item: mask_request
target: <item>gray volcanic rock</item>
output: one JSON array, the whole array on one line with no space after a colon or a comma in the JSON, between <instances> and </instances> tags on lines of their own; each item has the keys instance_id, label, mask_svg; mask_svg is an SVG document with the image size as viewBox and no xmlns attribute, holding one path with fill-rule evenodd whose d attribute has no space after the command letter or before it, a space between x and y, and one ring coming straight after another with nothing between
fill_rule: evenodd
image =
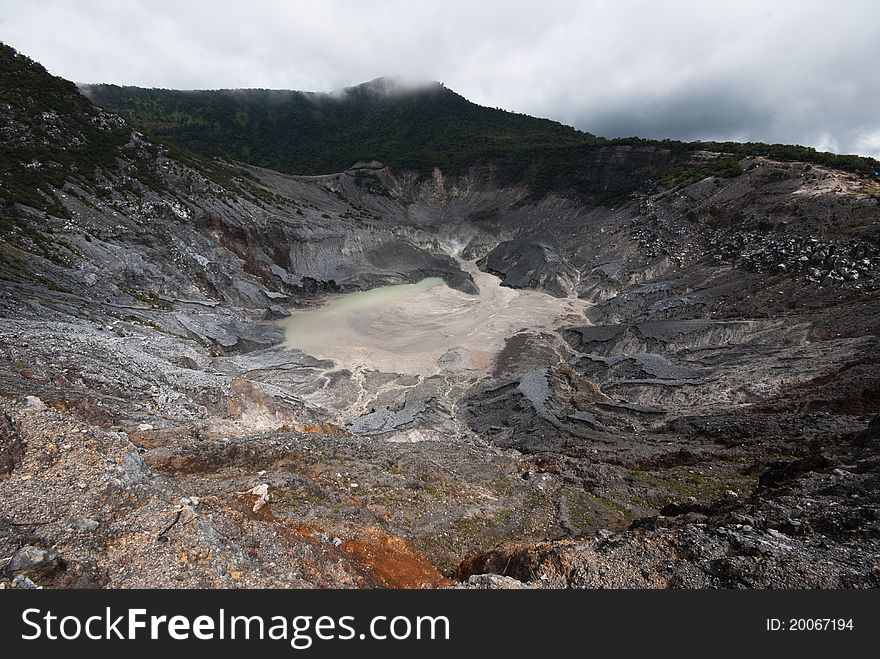
<instances>
[{"instance_id":1,"label":"gray volcanic rock","mask_svg":"<svg viewBox=\"0 0 880 659\"><path fill-rule=\"evenodd\" d=\"M559 246L555 238L549 234L545 236L531 235L513 240L503 242L478 262L482 269L500 276L505 284L513 288L529 288L545 290L559 297L565 297L571 289L572 283L577 277L575 269L564 260L559 251Z\"/></svg>"},{"instance_id":2,"label":"gray volcanic rock","mask_svg":"<svg viewBox=\"0 0 880 659\"><path fill-rule=\"evenodd\" d=\"M369 162L336 174L304 177L196 157L160 146L75 96L76 116L59 117L44 147L68 164L82 133L108 145L107 159L58 170L47 157L34 164L9 161L41 184L39 194L4 201L0 211L0 556L11 557L0 578L2 587L442 587L457 579L472 587L876 587L878 583L878 416L880 412L880 317L878 196L866 178L816 165L745 157L742 174L665 190L645 177L672 157L661 147L598 146L589 153L589 182L613 190L635 174L645 183L612 203L578 195L537 194L529 180L506 184L491 167L422 176ZM274 321L322 304L326 297L429 278L443 278L447 307L425 309L429 336L380 308L370 317L376 346L395 345L402 360L439 335L442 347L426 366L400 372L371 365L368 347L354 341L347 360L282 348L284 329ZM36 149L46 117L0 104L4 147ZM488 313L478 306L475 281L498 295ZM326 336L327 317L311 330Z\"/></svg>"},{"instance_id":3,"label":"gray volcanic rock","mask_svg":"<svg viewBox=\"0 0 880 659\"><path fill-rule=\"evenodd\" d=\"M6 567L7 574L20 575L37 578L37 577L50 575L62 567L63 563L56 553L31 546L24 546L13 555Z\"/></svg>"}]
</instances>

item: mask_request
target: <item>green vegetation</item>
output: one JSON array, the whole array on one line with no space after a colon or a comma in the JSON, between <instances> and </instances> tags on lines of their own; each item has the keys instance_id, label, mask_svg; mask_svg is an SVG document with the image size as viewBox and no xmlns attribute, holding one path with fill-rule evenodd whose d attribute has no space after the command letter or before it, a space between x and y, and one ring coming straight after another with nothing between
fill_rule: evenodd
<instances>
[{"instance_id":1,"label":"green vegetation","mask_svg":"<svg viewBox=\"0 0 880 659\"><path fill-rule=\"evenodd\" d=\"M130 132L121 122L102 112L79 94L73 83L51 75L40 65L0 42L0 104L5 122L13 130L5 135L0 158L0 196L7 204L18 203L66 218L67 213L55 193L67 182L94 182L97 169L115 169L118 150L128 141Z\"/></svg>"},{"instance_id":2,"label":"green vegetation","mask_svg":"<svg viewBox=\"0 0 880 659\"><path fill-rule=\"evenodd\" d=\"M612 499L590 491L585 491L584 494L599 510L608 510L613 516L617 516L627 521L631 521L634 517L633 513L627 506Z\"/></svg>"},{"instance_id":3,"label":"green vegetation","mask_svg":"<svg viewBox=\"0 0 880 659\"><path fill-rule=\"evenodd\" d=\"M743 474L745 462L722 462L715 464L711 470L682 466L665 470L645 471L627 469L624 474L635 481L647 484L656 488L655 499L649 502L652 506L659 508L674 500L680 501L692 496L705 503L720 498L725 490L731 490L744 494L750 491L755 485L756 477Z\"/></svg>"},{"instance_id":4,"label":"green vegetation","mask_svg":"<svg viewBox=\"0 0 880 659\"><path fill-rule=\"evenodd\" d=\"M504 510L488 514L479 514L460 518L454 522L452 528L455 534L468 538L479 535L491 535L493 530L500 528L509 523L513 515L512 511Z\"/></svg>"},{"instance_id":5,"label":"green vegetation","mask_svg":"<svg viewBox=\"0 0 880 659\"><path fill-rule=\"evenodd\" d=\"M158 294L152 291L144 291L123 286L119 286L120 290L126 293L144 305L155 308L169 308L169 304L158 297Z\"/></svg>"},{"instance_id":6,"label":"green vegetation","mask_svg":"<svg viewBox=\"0 0 880 659\"><path fill-rule=\"evenodd\" d=\"M664 187L671 188L685 187L711 176L724 178L737 176L742 173L742 168L736 159L728 157L721 157L696 165L687 166L680 164L669 167L659 175L658 180Z\"/></svg>"},{"instance_id":7,"label":"green vegetation","mask_svg":"<svg viewBox=\"0 0 880 659\"><path fill-rule=\"evenodd\" d=\"M294 174L324 174L345 170L357 162L377 160L398 170L409 169L428 177L436 166L448 174L462 173L474 165L493 165L501 182L527 182L534 197L561 192L590 197L598 201L612 201L658 184L668 188L684 187L708 176L727 177L739 175L741 157L758 155L788 161L804 161L868 175L880 169L880 163L867 157L821 153L809 147L755 143L658 141L636 138L604 139L549 120L479 106L437 83L415 90L393 90L393 83L381 79L333 94L251 89L247 90L183 91L102 85L89 86L85 92L99 104L118 113L157 136L204 155L227 158ZM384 191L374 178L358 170L357 181L378 194ZM608 159L608 148L626 148L636 152L630 159ZM725 154L715 159L701 158L700 150Z\"/></svg>"},{"instance_id":8,"label":"green vegetation","mask_svg":"<svg viewBox=\"0 0 880 659\"><path fill-rule=\"evenodd\" d=\"M608 203L624 199L635 192L686 186L709 176L730 177L740 173L739 159L752 155L814 163L868 175L880 170L880 163L870 158L822 153L802 146L601 138L549 120L478 106L436 82L417 89L397 89L394 82L381 79L333 94L257 90L180 91L97 85L85 89L87 96L150 134L151 140L133 140L130 128L116 116L99 110L69 82L49 74L43 67L0 43L0 108L8 131L0 153L0 229L22 231L32 215L17 212L16 203L63 218L68 214L57 192L69 193L73 184L112 204L115 192L141 199L148 190L173 194L155 163L163 155L194 169L218 186L217 195L230 205L238 195L263 208L269 205L303 214L303 207L262 187L247 170L229 159L294 174L321 174L342 171L361 161L377 160L397 170L412 170L427 178L437 166L446 174L461 174L475 166L490 166L501 184L526 184L533 198L553 193ZM360 186L378 195L389 194L375 172L358 170L355 177ZM346 219L369 221L377 216L339 197L351 207L341 215ZM865 187L866 194L876 194L875 187ZM701 151L723 154L714 159Z\"/></svg>"},{"instance_id":9,"label":"green vegetation","mask_svg":"<svg viewBox=\"0 0 880 659\"><path fill-rule=\"evenodd\" d=\"M86 192L108 204L113 204L115 195L119 194L141 200L148 191L159 192L185 200L170 188L158 164L162 155L191 168L221 188L217 193L223 199L233 199L230 193L244 197L261 207L268 204L297 211L298 204L259 185L246 168L195 154L172 142L138 139L120 117L100 109L82 95L73 83L51 75L39 64L0 42L0 122L5 128L0 154L0 236L31 251L43 252L47 257L57 261L58 252L52 245L59 242L46 234L51 232L50 216L70 218L62 195L88 205L94 205Z\"/></svg>"},{"instance_id":10,"label":"green vegetation","mask_svg":"<svg viewBox=\"0 0 880 659\"><path fill-rule=\"evenodd\" d=\"M438 83L415 91L386 91L387 81L381 79L334 95L265 90L181 91L100 85L89 86L85 91L94 101L153 133L204 155L225 157L290 173L317 174L342 171L359 161L379 160L396 168L429 172L436 165L447 171L461 171L478 161L518 154L524 157L530 150L585 145L596 139L592 136L551 121L475 105Z\"/></svg>"},{"instance_id":11,"label":"green vegetation","mask_svg":"<svg viewBox=\"0 0 880 659\"><path fill-rule=\"evenodd\" d=\"M856 194L862 194L873 197L877 197L880 196L880 183L870 182L860 187L856 192Z\"/></svg>"},{"instance_id":12,"label":"green vegetation","mask_svg":"<svg viewBox=\"0 0 880 659\"><path fill-rule=\"evenodd\" d=\"M47 214L26 210L0 199L0 237L5 248L37 254L57 265L69 268L82 253L64 237L57 235L48 220ZM2 258L9 260L11 253L3 253Z\"/></svg>"},{"instance_id":13,"label":"green vegetation","mask_svg":"<svg viewBox=\"0 0 880 659\"><path fill-rule=\"evenodd\" d=\"M489 484L489 489L499 496L508 496L515 490L515 480L507 475L501 475Z\"/></svg>"},{"instance_id":14,"label":"green vegetation","mask_svg":"<svg viewBox=\"0 0 880 659\"><path fill-rule=\"evenodd\" d=\"M281 487L273 489L271 496L271 503L276 507L287 509L313 508L320 503L320 499L315 493L307 493L297 489Z\"/></svg>"}]
</instances>

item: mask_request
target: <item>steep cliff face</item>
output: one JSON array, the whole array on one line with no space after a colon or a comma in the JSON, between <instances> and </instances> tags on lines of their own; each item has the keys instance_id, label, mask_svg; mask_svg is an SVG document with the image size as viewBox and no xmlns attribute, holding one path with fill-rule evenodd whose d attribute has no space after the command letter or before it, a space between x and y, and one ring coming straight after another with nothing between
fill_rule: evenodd
<instances>
[{"instance_id":1,"label":"steep cliff face","mask_svg":"<svg viewBox=\"0 0 880 659\"><path fill-rule=\"evenodd\" d=\"M426 172L365 160L338 174L300 176L201 157L150 138L80 96L74 87L6 48L2 52L0 220L0 501L0 556L19 555L14 567L2 566L4 582L112 586L437 586L487 570L556 586L874 586L873 562L880 551L877 453L880 207L873 177L820 165L718 151L683 154L661 144L597 144L564 161L549 156L512 177L497 160ZM462 302L454 323L433 319L440 332L515 329L470 363L456 347L418 373L344 363L282 347L283 329L273 321L311 306L322 296L421 280L439 276L452 289L444 299ZM500 277L505 296L531 291L561 320L515 326L520 315L466 327L477 284L488 272ZM389 334L402 325L393 318L381 326ZM517 313L537 298L521 295Z\"/></svg>"}]
</instances>

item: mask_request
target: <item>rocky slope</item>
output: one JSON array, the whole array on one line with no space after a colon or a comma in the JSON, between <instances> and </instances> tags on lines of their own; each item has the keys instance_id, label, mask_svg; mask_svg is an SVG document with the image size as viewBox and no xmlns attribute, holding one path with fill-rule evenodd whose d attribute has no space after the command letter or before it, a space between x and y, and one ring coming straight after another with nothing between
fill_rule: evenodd
<instances>
[{"instance_id":1,"label":"rocky slope","mask_svg":"<svg viewBox=\"0 0 880 659\"><path fill-rule=\"evenodd\" d=\"M4 49L0 129L4 161L0 281L0 569L4 586L436 587L453 584L599 587L875 587L880 583L878 510L878 264L880 205L875 179L818 165L751 156L737 159L739 175L650 187L607 203L579 195L539 194L528 177L511 183L486 163L455 175L437 170L429 177L367 161L339 174L303 177L201 158L149 139L24 58ZM463 294L477 291L462 258L501 278L505 285L577 302L561 325L512 332L486 369L455 368L454 354L421 373L386 372L282 348L283 331L276 321L332 294L438 277ZM657 145L605 145L590 155L589 179L614 186L633 171L672 157ZM692 156L695 172L706 162L733 155L709 151Z\"/></svg>"}]
</instances>

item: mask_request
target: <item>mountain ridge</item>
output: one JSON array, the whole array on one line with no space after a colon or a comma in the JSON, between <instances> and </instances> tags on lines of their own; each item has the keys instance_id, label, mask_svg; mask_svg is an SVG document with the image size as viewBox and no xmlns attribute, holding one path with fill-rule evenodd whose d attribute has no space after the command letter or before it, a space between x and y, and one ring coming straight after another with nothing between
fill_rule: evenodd
<instances>
[{"instance_id":1,"label":"mountain ridge","mask_svg":"<svg viewBox=\"0 0 880 659\"><path fill-rule=\"evenodd\" d=\"M461 171L481 160L528 148L581 145L592 137L554 122L477 106L440 84L389 94L385 77L373 81L324 95L288 90L216 90L204 91L144 90L139 88L93 85L82 88L93 100L158 136L205 155L228 157L290 174L324 174L344 170L357 161L378 160L396 168L430 171L433 167Z\"/></svg>"},{"instance_id":2,"label":"mountain ridge","mask_svg":"<svg viewBox=\"0 0 880 659\"><path fill-rule=\"evenodd\" d=\"M576 170L590 163L590 152L608 147L629 146L663 149L671 153L669 160L648 173L642 183L675 182L696 152L715 151L738 157L761 155L784 160L822 164L867 175L880 171L880 162L864 156L832 154L797 145L628 138L606 139L558 122L476 104L436 81L398 94L375 93L376 87L385 90L393 75L328 93L255 89L186 91L98 84L81 87L92 100L153 134L204 155L225 157L291 174L326 174L345 170L355 162L377 160L397 169L411 169L426 177L435 167L450 173L463 173L470 167L490 164L499 170L501 179L510 182L540 173L543 168ZM538 190L567 187L577 189L579 182L569 176L559 186L545 180ZM581 191L587 195L599 192L586 184ZM731 168L720 167L720 176Z\"/></svg>"}]
</instances>

